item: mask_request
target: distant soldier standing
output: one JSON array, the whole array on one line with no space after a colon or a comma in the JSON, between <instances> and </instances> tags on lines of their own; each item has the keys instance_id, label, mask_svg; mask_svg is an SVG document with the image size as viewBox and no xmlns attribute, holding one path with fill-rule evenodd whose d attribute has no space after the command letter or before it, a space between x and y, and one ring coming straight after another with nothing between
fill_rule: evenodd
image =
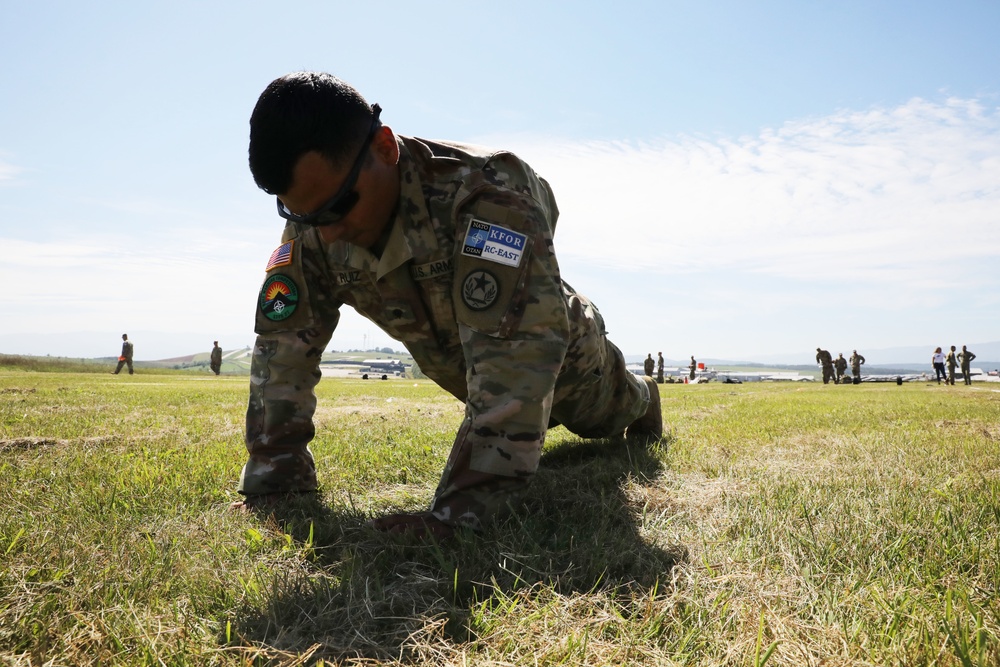
<instances>
[{"instance_id":1,"label":"distant soldier standing","mask_svg":"<svg viewBox=\"0 0 1000 667\"><path fill-rule=\"evenodd\" d=\"M127 363L129 375L134 374L133 363L133 345L128 339L127 334L122 334L122 338L123 342L121 352L116 369L112 374L118 374Z\"/></svg>"},{"instance_id":2,"label":"distant soldier standing","mask_svg":"<svg viewBox=\"0 0 1000 667\"><path fill-rule=\"evenodd\" d=\"M690 359L689 370L689 379L694 380L696 376L697 363L695 359L692 354Z\"/></svg>"},{"instance_id":3,"label":"distant soldier standing","mask_svg":"<svg viewBox=\"0 0 1000 667\"><path fill-rule=\"evenodd\" d=\"M946 384L955 385L955 369L959 364L956 353L956 348L953 344L946 356L946 362L948 374Z\"/></svg>"},{"instance_id":4,"label":"distant soldier standing","mask_svg":"<svg viewBox=\"0 0 1000 667\"><path fill-rule=\"evenodd\" d=\"M644 361L644 374L649 377L653 376L654 365L655 363L652 357L650 352L647 357Z\"/></svg>"},{"instance_id":5,"label":"distant soldier standing","mask_svg":"<svg viewBox=\"0 0 1000 667\"><path fill-rule=\"evenodd\" d=\"M823 379L823 384L828 384L831 379L834 379L834 373L833 360L830 352L817 347L816 362L822 365Z\"/></svg>"},{"instance_id":6,"label":"distant soldier standing","mask_svg":"<svg viewBox=\"0 0 1000 667\"><path fill-rule=\"evenodd\" d=\"M835 384L840 384L843 380L848 364L847 360L844 358L842 353L838 353L838 358L835 360L834 365L836 373L835 380Z\"/></svg>"},{"instance_id":7,"label":"distant soldier standing","mask_svg":"<svg viewBox=\"0 0 1000 667\"><path fill-rule=\"evenodd\" d=\"M856 383L860 382L861 372L860 366L865 363L865 358L854 349L850 361L852 372L853 382Z\"/></svg>"},{"instance_id":8,"label":"distant soldier standing","mask_svg":"<svg viewBox=\"0 0 1000 667\"><path fill-rule=\"evenodd\" d=\"M210 369L217 375L219 375L221 370L222 356L222 350L217 341L214 341L214 346L211 352L210 361Z\"/></svg>"},{"instance_id":9,"label":"distant soldier standing","mask_svg":"<svg viewBox=\"0 0 1000 667\"><path fill-rule=\"evenodd\" d=\"M961 366L964 382L967 385L971 385L971 362L976 358L975 354L967 350L967 348L964 344L962 347L962 351L958 356Z\"/></svg>"},{"instance_id":10,"label":"distant soldier standing","mask_svg":"<svg viewBox=\"0 0 1000 667\"><path fill-rule=\"evenodd\" d=\"M657 367L657 373L656 382L659 384L663 384L664 380L664 359L662 355L662 352L658 352Z\"/></svg>"}]
</instances>

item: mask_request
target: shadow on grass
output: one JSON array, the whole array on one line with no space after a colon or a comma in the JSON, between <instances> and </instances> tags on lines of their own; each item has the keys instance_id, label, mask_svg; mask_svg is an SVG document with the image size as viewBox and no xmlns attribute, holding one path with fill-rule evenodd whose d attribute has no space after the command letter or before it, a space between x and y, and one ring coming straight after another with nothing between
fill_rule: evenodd
<instances>
[{"instance_id":1,"label":"shadow on grass","mask_svg":"<svg viewBox=\"0 0 1000 667\"><path fill-rule=\"evenodd\" d=\"M424 662L443 649L475 641L498 610L514 597L546 591L546 597L601 594L611 597L629 614L630 605L668 588L672 568L687 555L683 545L657 546L640 534L639 518L625 495L629 487L653 483L663 470L665 442L648 448L613 439L571 442L547 452L521 507L509 518L479 534L465 533L443 544L419 544L407 539L388 537L365 527L360 513L337 512L319 502L289 508L283 528L301 544L311 544L314 557L298 569L277 571L264 609L249 609L233 623L242 644L252 644L266 661L310 654L308 659Z\"/></svg>"}]
</instances>

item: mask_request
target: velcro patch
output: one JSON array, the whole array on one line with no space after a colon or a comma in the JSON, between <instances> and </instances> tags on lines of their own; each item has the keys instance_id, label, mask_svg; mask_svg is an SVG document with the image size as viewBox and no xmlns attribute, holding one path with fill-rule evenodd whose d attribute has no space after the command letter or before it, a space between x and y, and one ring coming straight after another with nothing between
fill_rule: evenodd
<instances>
[{"instance_id":1,"label":"velcro patch","mask_svg":"<svg viewBox=\"0 0 1000 667\"><path fill-rule=\"evenodd\" d=\"M259 310L269 320L276 322L286 319L292 315L298 306L299 298L299 291L295 282L291 277L281 274L275 274L267 279L261 289L259 299Z\"/></svg>"},{"instance_id":2,"label":"velcro patch","mask_svg":"<svg viewBox=\"0 0 1000 667\"><path fill-rule=\"evenodd\" d=\"M449 273L454 272L454 259L450 257L446 259L434 261L411 267L411 277L415 280L425 280Z\"/></svg>"},{"instance_id":3,"label":"velcro patch","mask_svg":"<svg viewBox=\"0 0 1000 667\"><path fill-rule=\"evenodd\" d=\"M275 249L270 257L266 267L265 272L269 271L275 268L291 264L293 251L294 240L288 240Z\"/></svg>"},{"instance_id":4,"label":"velcro patch","mask_svg":"<svg viewBox=\"0 0 1000 667\"><path fill-rule=\"evenodd\" d=\"M500 293L500 283L498 279L492 272L480 268L469 273L463 280L461 290L462 301L471 311L484 311L491 307L496 301Z\"/></svg>"},{"instance_id":5,"label":"velcro patch","mask_svg":"<svg viewBox=\"0 0 1000 667\"><path fill-rule=\"evenodd\" d=\"M470 222L464 242L461 254L466 256L479 258L512 267L518 267L526 247L526 236L496 224L473 218Z\"/></svg>"}]
</instances>

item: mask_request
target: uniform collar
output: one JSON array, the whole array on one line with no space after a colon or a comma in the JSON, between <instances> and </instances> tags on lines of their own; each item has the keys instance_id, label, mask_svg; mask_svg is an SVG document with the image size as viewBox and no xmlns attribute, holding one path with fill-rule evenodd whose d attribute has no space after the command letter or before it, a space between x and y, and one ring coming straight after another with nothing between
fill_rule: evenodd
<instances>
[{"instance_id":1,"label":"uniform collar","mask_svg":"<svg viewBox=\"0 0 1000 667\"><path fill-rule=\"evenodd\" d=\"M376 278L380 279L414 258L430 256L439 246L428 211L423 192L423 182L419 173L421 167L402 138L397 137L400 153L398 166L400 178L400 193L395 215L390 223L389 235L380 257L376 258L369 250L352 245L338 242L341 261L350 266L363 270L376 270Z\"/></svg>"},{"instance_id":2,"label":"uniform collar","mask_svg":"<svg viewBox=\"0 0 1000 667\"><path fill-rule=\"evenodd\" d=\"M400 195L389 238L378 263L377 278L381 278L415 257L424 257L430 254L438 245L424 199L423 184L419 174L418 166L407 146L401 138L397 138L400 154L398 166L400 178Z\"/></svg>"}]
</instances>

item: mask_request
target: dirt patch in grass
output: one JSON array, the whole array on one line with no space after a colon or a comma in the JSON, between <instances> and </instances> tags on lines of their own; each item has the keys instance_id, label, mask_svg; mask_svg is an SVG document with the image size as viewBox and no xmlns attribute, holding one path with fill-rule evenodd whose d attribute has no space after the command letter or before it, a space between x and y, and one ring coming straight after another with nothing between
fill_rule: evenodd
<instances>
[{"instance_id":1,"label":"dirt patch in grass","mask_svg":"<svg viewBox=\"0 0 1000 667\"><path fill-rule=\"evenodd\" d=\"M114 440L114 436L102 436L77 439L58 439L35 436L27 436L18 438L0 439L0 453L10 451L26 451L48 447L59 446L67 446L75 444L97 445L106 444Z\"/></svg>"}]
</instances>

